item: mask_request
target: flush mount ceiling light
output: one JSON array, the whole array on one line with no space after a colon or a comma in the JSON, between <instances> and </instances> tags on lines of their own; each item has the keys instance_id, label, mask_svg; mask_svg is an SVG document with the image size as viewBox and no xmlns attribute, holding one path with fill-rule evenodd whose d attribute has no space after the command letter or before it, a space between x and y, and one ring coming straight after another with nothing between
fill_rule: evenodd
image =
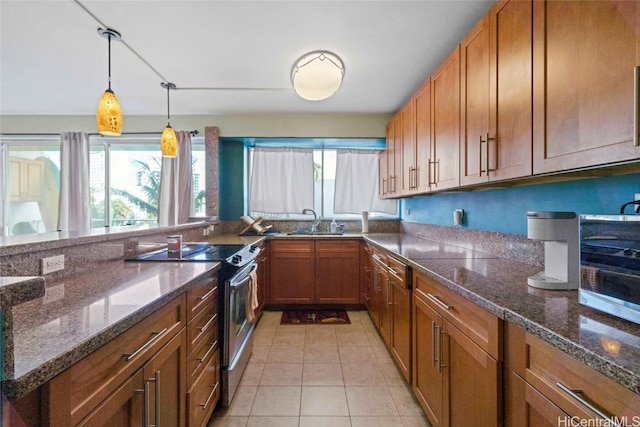
<instances>
[{"instance_id":1,"label":"flush mount ceiling light","mask_svg":"<svg viewBox=\"0 0 640 427\"><path fill-rule=\"evenodd\" d=\"M335 93L341 85L345 70L342 60L336 55L327 51L314 51L303 56L296 61L292 69L291 78L294 89L299 96L306 100L315 101L326 99Z\"/></svg>"},{"instance_id":2,"label":"flush mount ceiling light","mask_svg":"<svg viewBox=\"0 0 640 427\"><path fill-rule=\"evenodd\" d=\"M102 96L98 104L96 116L97 127L100 134L110 136L117 136L121 135L123 123L122 112L119 102L115 94L111 89L111 52L110 48L112 39L118 42L121 38L121 34L114 30L99 27L97 31L99 35L108 39L108 87Z\"/></svg>"},{"instance_id":3,"label":"flush mount ceiling light","mask_svg":"<svg viewBox=\"0 0 640 427\"><path fill-rule=\"evenodd\" d=\"M169 94L171 89L176 89L176 85L172 83L166 82L162 82L161 85L163 88L167 89L167 110L168 122L162 134L160 143L161 147L162 156L169 158L175 158L177 155L177 136L174 130L170 125L170 109Z\"/></svg>"}]
</instances>

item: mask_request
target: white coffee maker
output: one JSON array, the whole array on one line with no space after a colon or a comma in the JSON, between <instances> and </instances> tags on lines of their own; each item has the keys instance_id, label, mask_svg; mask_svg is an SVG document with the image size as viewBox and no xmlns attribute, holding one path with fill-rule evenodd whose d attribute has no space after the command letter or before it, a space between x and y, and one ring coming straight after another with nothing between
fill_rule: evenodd
<instances>
[{"instance_id":1,"label":"white coffee maker","mask_svg":"<svg viewBox=\"0 0 640 427\"><path fill-rule=\"evenodd\" d=\"M527 212L528 238L544 241L544 262L545 270L528 278L528 285L536 288L552 290L569 290L578 289L580 277L579 230L578 216L573 212L538 211L540 212Z\"/></svg>"}]
</instances>

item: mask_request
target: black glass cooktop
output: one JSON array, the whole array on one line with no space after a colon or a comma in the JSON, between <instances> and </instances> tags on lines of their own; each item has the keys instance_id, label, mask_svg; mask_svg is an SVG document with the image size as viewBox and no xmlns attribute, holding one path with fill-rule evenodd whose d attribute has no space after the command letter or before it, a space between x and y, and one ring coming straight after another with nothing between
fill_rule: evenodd
<instances>
[{"instance_id":1,"label":"black glass cooktop","mask_svg":"<svg viewBox=\"0 0 640 427\"><path fill-rule=\"evenodd\" d=\"M150 252L126 259L128 261L142 262L147 261L160 262L164 261L183 262L209 262L222 261L233 255L244 247L244 245L214 245L205 242L201 243L188 243L183 245L180 252L169 253L166 248Z\"/></svg>"}]
</instances>

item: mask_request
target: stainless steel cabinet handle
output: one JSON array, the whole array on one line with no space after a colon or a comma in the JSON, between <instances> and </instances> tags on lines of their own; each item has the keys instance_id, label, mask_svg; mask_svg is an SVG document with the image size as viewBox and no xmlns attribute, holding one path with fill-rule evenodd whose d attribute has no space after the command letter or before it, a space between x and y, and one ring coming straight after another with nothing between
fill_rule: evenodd
<instances>
[{"instance_id":1,"label":"stainless steel cabinet handle","mask_svg":"<svg viewBox=\"0 0 640 427\"><path fill-rule=\"evenodd\" d=\"M160 397L161 395L160 374L159 370L155 372L153 379L149 379L149 381L155 381L155 427L160 427L160 405L161 401Z\"/></svg>"},{"instance_id":2,"label":"stainless steel cabinet handle","mask_svg":"<svg viewBox=\"0 0 640 427\"><path fill-rule=\"evenodd\" d=\"M150 427L150 402L149 404L150 385L149 381L145 381L144 388L144 426L146 427Z\"/></svg>"},{"instance_id":3,"label":"stainless steel cabinet handle","mask_svg":"<svg viewBox=\"0 0 640 427\"><path fill-rule=\"evenodd\" d=\"M448 305L442 301L436 296L433 295L429 293L427 293L427 297L437 305L442 308L446 310L449 310L453 307Z\"/></svg>"},{"instance_id":4,"label":"stainless steel cabinet handle","mask_svg":"<svg viewBox=\"0 0 640 427\"><path fill-rule=\"evenodd\" d=\"M215 286L207 292L207 293L200 297L200 299L201 301L206 299L218 289L218 288L219 287Z\"/></svg>"},{"instance_id":5,"label":"stainless steel cabinet handle","mask_svg":"<svg viewBox=\"0 0 640 427\"><path fill-rule=\"evenodd\" d=\"M132 353L124 353L123 356L127 362L132 360L139 354L152 345L158 340L167 332L168 328L164 328L164 329L158 332L153 332L152 334L153 336L145 343L135 351Z\"/></svg>"},{"instance_id":6,"label":"stainless steel cabinet handle","mask_svg":"<svg viewBox=\"0 0 640 427\"><path fill-rule=\"evenodd\" d=\"M434 359L437 365L438 372L441 372L441 363L440 359L441 355L441 335L440 330L441 332L441 328L440 326L436 324L434 329L435 343L436 344L435 359Z\"/></svg>"},{"instance_id":7,"label":"stainless steel cabinet handle","mask_svg":"<svg viewBox=\"0 0 640 427\"><path fill-rule=\"evenodd\" d=\"M216 385L211 386L212 388L212 390L205 402L202 404L200 404L198 405L202 407L202 410L206 410L207 405L208 406L216 391L219 383L214 384Z\"/></svg>"},{"instance_id":8,"label":"stainless steel cabinet handle","mask_svg":"<svg viewBox=\"0 0 640 427\"><path fill-rule=\"evenodd\" d=\"M215 315L211 315L209 320L207 321L205 325L199 328L198 328L200 332L203 332L209 328L213 322L217 317L217 314L213 314Z\"/></svg>"},{"instance_id":9,"label":"stainless steel cabinet handle","mask_svg":"<svg viewBox=\"0 0 640 427\"><path fill-rule=\"evenodd\" d=\"M636 66L634 69L634 125L633 146L640 146L640 66Z\"/></svg>"},{"instance_id":10,"label":"stainless steel cabinet handle","mask_svg":"<svg viewBox=\"0 0 640 427\"><path fill-rule=\"evenodd\" d=\"M443 361L443 341L442 343L443 338L446 333L442 327L439 327L438 344L438 361L439 359L438 371L441 372L446 366L446 365Z\"/></svg>"},{"instance_id":11,"label":"stainless steel cabinet handle","mask_svg":"<svg viewBox=\"0 0 640 427\"><path fill-rule=\"evenodd\" d=\"M488 142L482 137L484 136L480 135L479 140L479 149L478 153L479 159L479 176L481 177L484 171L485 173L486 171L487 170L483 169L483 165L482 158L483 158L482 153L483 144L485 144Z\"/></svg>"},{"instance_id":12,"label":"stainless steel cabinet handle","mask_svg":"<svg viewBox=\"0 0 640 427\"><path fill-rule=\"evenodd\" d=\"M391 300L390 301L391 293L390 289L391 285L391 282L388 278L387 281L387 305L390 306L393 304Z\"/></svg>"},{"instance_id":13,"label":"stainless steel cabinet handle","mask_svg":"<svg viewBox=\"0 0 640 427\"><path fill-rule=\"evenodd\" d=\"M606 414L582 397L577 393L581 393L581 390L573 390L559 382L556 382L556 386L566 393L568 395L593 412L599 417L605 420L612 421L614 426L621 426L620 422L617 422L615 417Z\"/></svg>"},{"instance_id":14,"label":"stainless steel cabinet handle","mask_svg":"<svg viewBox=\"0 0 640 427\"><path fill-rule=\"evenodd\" d=\"M216 347L218 343L218 341L217 340L212 343L207 351L202 357L197 359L198 360L201 362L207 359L209 355Z\"/></svg>"},{"instance_id":15,"label":"stainless steel cabinet handle","mask_svg":"<svg viewBox=\"0 0 640 427\"><path fill-rule=\"evenodd\" d=\"M436 326L435 321L431 320L431 345L432 365L434 367L436 367L436 353L435 348L436 334L435 330Z\"/></svg>"}]
</instances>

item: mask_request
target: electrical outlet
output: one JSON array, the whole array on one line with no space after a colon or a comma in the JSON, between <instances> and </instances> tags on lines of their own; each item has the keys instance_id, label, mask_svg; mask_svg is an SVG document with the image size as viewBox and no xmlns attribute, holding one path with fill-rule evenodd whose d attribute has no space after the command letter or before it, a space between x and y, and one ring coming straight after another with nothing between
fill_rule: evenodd
<instances>
[{"instance_id":1,"label":"electrical outlet","mask_svg":"<svg viewBox=\"0 0 640 427\"><path fill-rule=\"evenodd\" d=\"M41 258L41 270L43 275L46 274L62 270L65 268L64 259L64 254L45 258Z\"/></svg>"},{"instance_id":2,"label":"electrical outlet","mask_svg":"<svg viewBox=\"0 0 640 427\"><path fill-rule=\"evenodd\" d=\"M634 198L634 200L640 200L640 193L635 193Z\"/></svg>"}]
</instances>

